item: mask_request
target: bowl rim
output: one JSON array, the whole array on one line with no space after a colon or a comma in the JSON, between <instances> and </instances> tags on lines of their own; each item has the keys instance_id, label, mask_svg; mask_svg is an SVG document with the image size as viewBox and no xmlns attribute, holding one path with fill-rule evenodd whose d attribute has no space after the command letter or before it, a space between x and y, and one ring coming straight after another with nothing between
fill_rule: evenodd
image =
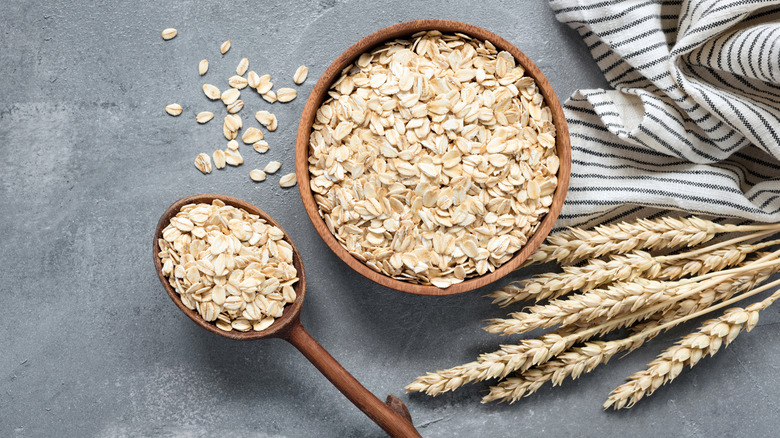
<instances>
[{"instance_id":1,"label":"bowl rim","mask_svg":"<svg viewBox=\"0 0 780 438\"><path fill-rule=\"evenodd\" d=\"M502 278L522 265L547 237L559 215L568 189L571 160L571 152L568 128L561 104L549 82L538 67L522 52L508 41L489 31L473 25L457 21L438 19L425 19L399 23L379 30L361 39L346 50L325 70L310 93L300 119L296 140L295 163L299 191L307 214L317 232L331 250L345 263L364 277L389 288L408 293L422 295L450 295L474 290ZM429 285L424 285L398 280L373 270L348 252L334 237L319 214L319 210L310 187L310 178L308 166L309 138L317 110L326 98L328 90L344 68L353 62L362 54L388 41L414 34L425 30L437 30L443 33L460 33L485 41L490 41L499 51L503 50L511 53L519 64L523 66L526 75L534 79L553 116L553 123L556 128L556 147L560 163L558 174L558 184L548 211L525 245L508 261L493 271L464 281L444 289Z\"/></svg>"}]
</instances>

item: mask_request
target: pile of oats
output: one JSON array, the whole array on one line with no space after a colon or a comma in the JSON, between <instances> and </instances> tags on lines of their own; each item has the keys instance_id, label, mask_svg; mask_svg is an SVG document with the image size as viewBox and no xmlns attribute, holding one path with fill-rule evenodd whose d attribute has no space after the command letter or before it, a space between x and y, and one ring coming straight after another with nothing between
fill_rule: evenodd
<instances>
[{"instance_id":1,"label":"pile of oats","mask_svg":"<svg viewBox=\"0 0 780 438\"><path fill-rule=\"evenodd\" d=\"M293 285L299 280L293 262L293 250L291 245L283 239L285 233L277 227L269 225L262 219L241 209L227 205L215 199L211 204L190 204L183 207L161 234L159 256L163 265L162 272L179 295L184 305L197 311L206 321L213 322L222 330L259 331L266 329L281 316L285 305L295 301L296 295Z\"/></svg>"},{"instance_id":2,"label":"pile of oats","mask_svg":"<svg viewBox=\"0 0 780 438\"><path fill-rule=\"evenodd\" d=\"M495 270L522 248L549 209L556 188L559 163L555 147L555 131L551 113L534 82L509 52L500 52L488 41L479 41L462 34L446 35L434 31L417 33L411 40L396 40L362 55L333 83L328 98L318 110L310 138L310 183L323 220L339 242L355 257L374 270L400 280L446 288L465 279Z\"/></svg>"}]
</instances>

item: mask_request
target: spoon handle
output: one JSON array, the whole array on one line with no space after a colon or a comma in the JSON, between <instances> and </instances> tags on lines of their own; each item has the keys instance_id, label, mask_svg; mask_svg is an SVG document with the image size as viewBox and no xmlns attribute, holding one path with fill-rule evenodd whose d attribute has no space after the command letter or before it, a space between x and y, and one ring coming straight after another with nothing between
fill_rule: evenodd
<instances>
[{"instance_id":1,"label":"spoon handle","mask_svg":"<svg viewBox=\"0 0 780 438\"><path fill-rule=\"evenodd\" d=\"M304 328L301 324L297 323L291 327L285 339L298 349L334 386L387 433L392 437L420 437L420 435L411 423L386 404L382 402L363 386L326 351Z\"/></svg>"}]
</instances>

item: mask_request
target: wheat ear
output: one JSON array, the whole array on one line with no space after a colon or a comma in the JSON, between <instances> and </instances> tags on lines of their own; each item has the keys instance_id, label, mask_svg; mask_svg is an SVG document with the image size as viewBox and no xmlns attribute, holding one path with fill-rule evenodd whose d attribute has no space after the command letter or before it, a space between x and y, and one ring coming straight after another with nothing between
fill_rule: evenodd
<instances>
[{"instance_id":1,"label":"wheat ear","mask_svg":"<svg viewBox=\"0 0 780 438\"><path fill-rule=\"evenodd\" d=\"M714 355L723 344L728 345L744 330L750 331L757 324L760 311L765 309L780 298L780 289L767 298L744 308L730 308L720 317L706 321L699 330L684 337L674 346L667 349L656 359L648 364L648 368L629 377L629 381L613 390L604 405L605 409L610 408L619 409L631 407L645 396L650 396L661 386L671 381L678 376L686 365L692 367L698 363L700 359L707 355ZM773 287L780 285L779 279L749 293L731 299L723 303L745 298ZM712 306L708 311L720 306Z\"/></svg>"},{"instance_id":2,"label":"wheat ear","mask_svg":"<svg viewBox=\"0 0 780 438\"><path fill-rule=\"evenodd\" d=\"M695 217L688 218L673 218L639 219L633 222L624 222L617 224L596 226L592 231L579 228L570 228L548 237L547 242L533 253L526 264L543 263L554 261L564 264L569 264L590 258L600 257L607 254L621 254L640 249L648 249L671 248L683 246L691 247L710 240L717 234L728 232L748 232L780 229L780 224L746 225L724 225Z\"/></svg>"}]
</instances>

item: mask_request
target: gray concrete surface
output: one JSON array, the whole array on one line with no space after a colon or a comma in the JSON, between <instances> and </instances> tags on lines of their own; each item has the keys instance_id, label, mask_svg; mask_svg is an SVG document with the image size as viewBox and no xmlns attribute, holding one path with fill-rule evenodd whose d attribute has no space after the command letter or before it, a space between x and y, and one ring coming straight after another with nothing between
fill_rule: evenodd
<instances>
[{"instance_id":1,"label":"gray concrete surface","mask_svg":"<svg viewBox=\"0 0 780 438\"><path fill-rule=\"evenodd\" d=\"M484 319L505 314L482 297L487 290L445 298L416 297L379 287L347 269L320 241L304 212L297 190L280 190L277 174L261 185L250 182L248 172L274 158L283 163L282 172L293 171L294 132L308 93L329 63L358 38L388 25L418 18L449 18L477 24L506 37L537 62L563 100L575 89L606 86L577 34L556 22L546 3L503 0L419 2L372 2L361 0L222 2L3 1L0 20L0 198L2 321L0 325L0 436L158 436L347 437L382 436L381 431L346 400L292 346L277 340L240 344L200 330L170 303L155 275L151 258L152 232L161 212L179 197L202 192L226 193L258 204L282 223L302 252L310 284L302 318L307 329L367 387L381 397L390 392L403 397L425 437L530 436L766 436L776 434L779 389L778 309L768 309L756 330L629 412L602 412L600 406L608 393L683 332L662 336L643 349L561 388L547 389L512 406L479 404L486 384L476 384L438 398L403 394L403 386L423 372L463 363L507 340L480 331ZM204 99L196 64L205 56L212 64L205 81L223 84L243 56L249 57L252 69L272 75L278 87L287 83L298 64L309 65L310 75L293 104L270 106L249 92L242 116L248 125L254 111L271 108L279 117L279 130L267 136L272 150L262 156L244 148L245 165L203 176L191 164L197 153L225 145L217 122L197 126L193 114L203 110L222 111L222 104ZM168 117L162 108L173 101L185 107L181 118ZM164 27L177 27L180 36L166 43L159 36ZM220 57L217 47L227 38L234 43L229 53Z\"/></svg>"}]
</instances>

